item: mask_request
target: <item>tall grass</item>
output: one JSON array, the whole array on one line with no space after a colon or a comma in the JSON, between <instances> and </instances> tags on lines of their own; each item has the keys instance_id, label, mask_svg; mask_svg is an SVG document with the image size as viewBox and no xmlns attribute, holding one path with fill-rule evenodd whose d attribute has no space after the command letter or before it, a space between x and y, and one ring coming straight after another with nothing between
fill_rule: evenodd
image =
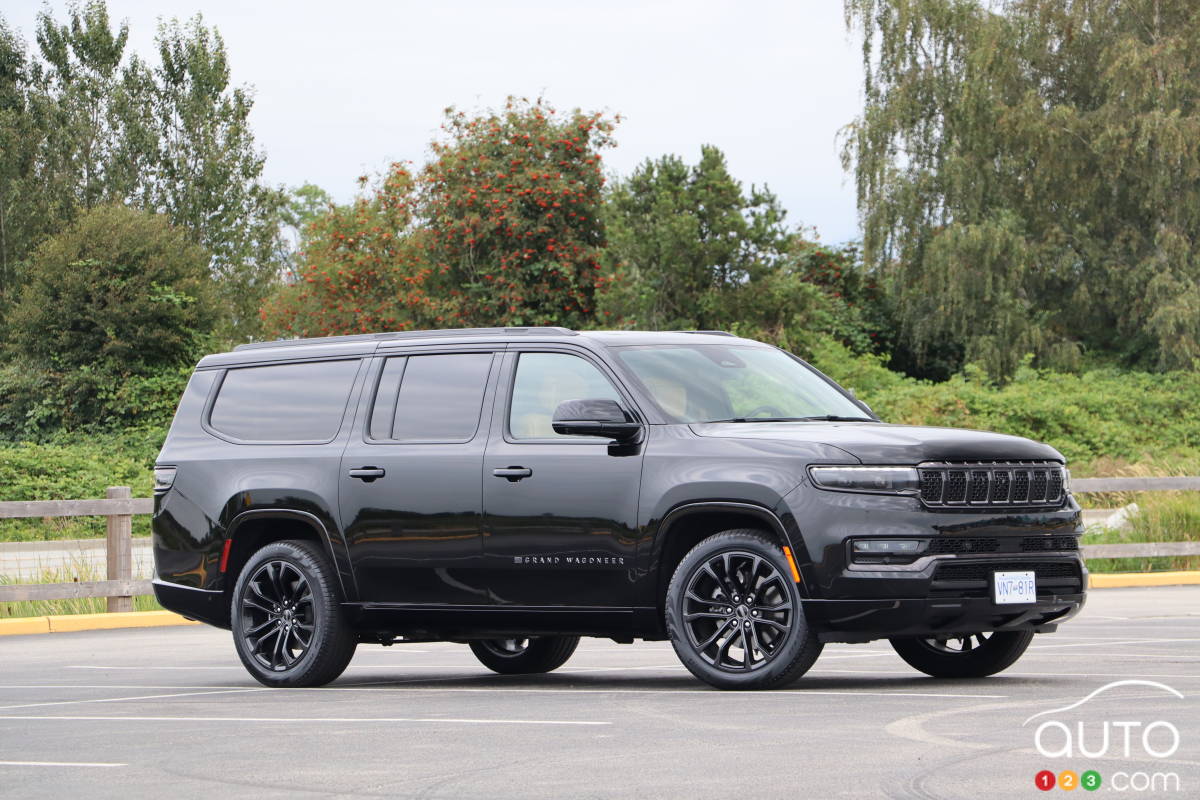
<instances>
[{"instance_id":1,"label":"tall grass","mask_svg":"<svg viewBox=\"0 0 1200 800\"><path fill-rule=\"evenodd\" d=\"M1128 529L1119 531L1093 527L1085 536L1082 544L1101 544L1159 542L1200 542L1200 492L1161 492L1141 494L1135 498L1140 512L1132 517ZM1200 570L1200 556L1178 556L1176 557L1097 559L1088 561L1088 569L1095 572L1147 572L1161 570ZM1114 500L1123 505L1135 496L1126 493L1114 496Z\"/></svg>"},{"instance_id":2,"label":"tall grass","mask_svg":"<svg viewBox=\"0 0 1200 800\"><path fill-rule=\"evenodd\" d=\"M106 612L106 598L82 598L57 600L0 602L0 619L52 615L86 614ZM66 583L104 580L105 576L95 564L81 560L77 560L69 566L59 569L43 569L36 583ZM134 611L162 610L161 606L153 595L133 597ZM18 582L0 575L0 585L11 585Z\"/></svg>"}]
</instances>

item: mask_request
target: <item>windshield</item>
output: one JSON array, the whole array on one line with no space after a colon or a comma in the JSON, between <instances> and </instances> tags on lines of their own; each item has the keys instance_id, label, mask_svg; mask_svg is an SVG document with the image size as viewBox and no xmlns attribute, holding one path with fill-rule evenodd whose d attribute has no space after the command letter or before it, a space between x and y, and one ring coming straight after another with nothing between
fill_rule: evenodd
<instances>
[{"instance_id":1,"label":"windshield","mask_svg":"<svg viewBox=\"0 0 1200 800\"><path fill-rule=\"evenodd\" d=\"M664 411L680 422L693 423L701 422L838 417L869 419L862 409L819 376L780 350L768 347L705 345L615 347L619 359L636 377Z\"/></svg>"}]
</instances>

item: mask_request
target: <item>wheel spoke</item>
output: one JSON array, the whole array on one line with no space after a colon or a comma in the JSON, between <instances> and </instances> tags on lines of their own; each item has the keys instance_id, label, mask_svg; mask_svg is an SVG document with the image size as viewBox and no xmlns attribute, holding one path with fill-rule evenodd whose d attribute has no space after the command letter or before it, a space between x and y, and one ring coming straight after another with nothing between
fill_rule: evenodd
<instances>
[{"instance_id":1,"label":"wheel spoke","mask_svg":"<svg viewBox=\"0 0 1200 800\"><path fill-rule=\"evenodd\" d=\"M743 652L743 660L744 668L748 670L752 668L754 659L753 654L753 648L750 639L749 632L749 626L743 625L740 631L741 639L741 644Z\"/></svg>"},{"instance_id":2,"label":"wheel spoke","mask_svg":"<svg viewBox=\"0 0 1200 800\"><path fill-rule=\"evenodd\" d=\"M730 623L736 622L733 620L727 620L724 624L720 625L714 633L707 639L697 645L697 649L701 651L705 650L720 638L720 636L730 628Z\"/></svg>"},{"instance_id":3,"label":"wheel spoke","mask_svg":"<svg viewBox=\"0 0 1200 800\"><path fill-rule=\"evenodd\" d=\"M260 651L262 644L272 636L278 636L280 629L278 625L274 625L270 630L263 634L257 639L250 643L252 652L261 654Z\"/></svg>"},{"instance_id":4,"label":"wheel spoke","mask_svg":"<svg viewBox=\"0 0 1200 800\"><path fill-rule=\"evenodd\" d=\"M764 624L785 633L789 630L788 626L782 624L774 620L769 619L762 617L758 617L754 621L759 624Z\"/></svg>"},{"instance_id":5,"label":"wheel spoke","mask_svg":"<svg viewBox=\"0 0 1200 800\"><path fill-rule=\"evenodd\" d=\"M248 597L245 597L242 602L244 608L247 607L252 608L269 615L274 613L272 609L264 606L260 603Z\"/></svg>"},{"instance_id":6,"label":"wheel spoke","mask_svg":"<svg viewBox=\"0 0 1200 800\"><path fill-rule=\"evenodd\" d=\"M276 626L276 620L268 617L268 619L250 630L246 631L245 636L248 637L258 636L269 627Z\"/></svg>"},{"instance_id":7,"label":"wheel spoke","mask_svg":"<svg viewBox=\"0 0 1200 800\"><path fill-rule=\"evenodd\" d=\"M734 629L730 634L718 647L715 662L720 667L722 659L728 654L729 648L736 638L735 634L739 631L738 630L735 622Z\"/></svg>"},{"instance_id":8,"label":"wheel spoke","mask_svg":"<svg viewBox=\"0 0 1200 800\"><path fill-rule=\"evenodd\" d=\"M272 669L276 669L278 665L282 664L281 652L284 637L282 628L281 628L273 646L270 661L270 665Z\"/></svg>"},{"instance_id":9,"label":"wheel spoke","mask_svg":"<svg viewBox=\"0 0 1200 800\"><path fill-rule=\"evenodd\" d=\"M762 561L761 557L754 556L751 566L747 575L747 582L745 585L745 591L748 596L756 591L756 576Z\"/></svg>"},{"instance_id":10,"label":"wheel spoke","mask_svg":"<svg viewBox=\"0 0 1200 800\"><path fill-rule=\"evenodd\" d=\"M297 641L301 644L303 650L306 651L311 643L313 635L313 630L311 627L299 626L294 626L293 635ZM304 632L308 634L307 639L301 637L301 632Z\"/></svg>"},{"instance_id":11,"label":"wheel spoke","mask_svg":"<svg viewBox=\"0 0 1200 800\"><path fill-rule=\"evenodd\" d=\"M760 652L764 661L770 659L774 651L768 651L768 650L758 635L757 626L752 624L749 630L754 647Z\"/></svg>"},{"instance_id":12,"label":"wheel spoke","mask_svg":"<svg viewBox=\"0 0 1200 800\"><path fill-rule=\"evenodd\" d=\"M729 618L727 614L715 612L695 612L685 614L685 621L690 622L697 619L724 619Z\"/></svg>"},{"instance_id":13,"label":"wheel spoke","mask_svg":"<svg viewBox=\"0 0 1200 800\"><path fill-rule=\"evenodd\" d=\"M249 588L262 600L268 604L273 605L277 602L277 598L269 597L262 589L258 582L258 576L256 575L249 584Z\"/></svg>"}]
</instances>

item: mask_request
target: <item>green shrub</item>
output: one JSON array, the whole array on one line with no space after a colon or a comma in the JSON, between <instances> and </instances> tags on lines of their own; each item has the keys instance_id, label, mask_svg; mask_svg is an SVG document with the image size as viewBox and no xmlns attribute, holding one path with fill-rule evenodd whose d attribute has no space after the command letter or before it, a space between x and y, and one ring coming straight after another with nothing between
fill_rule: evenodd
<instances>
[{"instance_id":1,"label":"green shrub","mask_svg":"<svg viewBox=\"0 0 1200 800\"><path fill-rule=\"evenodd\" d=\"M1200 372L1180 371L1158 374L1101 369L1074 375L1021 367L1011 382L1001 386L989 380L980 368L969 366L963 373L939 384L916 380L886 370L878 356L856 356L835 342L823 341L808 354L816 366L852 389L887 422L982 429L1024 436L1048 443L1060 450L1075 467L1076 474L1087 474L1101 460L1160 464L1167 473L1178 463L1200 468Z\"/></svg>"},{"instance_id":2,"label":"green shrub","mask_svg":"<svg viewBox=\"0 0 1200 800\"><path fill-rule=\"evenodd\" d=\"M152 490L152 467L165 435L165 429L143 428L114 433L71 436L63 434L45 443L0 443L0 501L102 498L108 486L129 485L135 497L149 497ZM0 541L27 541L103 537L106 523L102 517L61 518L0 520ZM133 518L134 536L149 535L149 516L139 515Z\"/></svg>"}]
</instances>

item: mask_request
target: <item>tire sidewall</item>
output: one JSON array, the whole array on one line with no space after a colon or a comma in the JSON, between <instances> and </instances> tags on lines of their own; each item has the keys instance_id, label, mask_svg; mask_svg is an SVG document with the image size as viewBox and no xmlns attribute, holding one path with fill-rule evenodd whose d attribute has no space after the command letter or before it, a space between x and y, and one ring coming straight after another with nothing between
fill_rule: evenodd
<instances>
[{"instance_id":1,"label":"tire sidewall","mask_svg":"<svg viewBox=\"0 0 1200 800\"><path fill-rule=\"evenodd\" d=\"M1002 671L1013 665L1026 651L1034 635L1032 631L996 631L982 646L964 653L942 652L928 645L923 638L914 637L891 640L892 646L904 661L916 669L937 678L982 678Z\"/></svg>"},{"instance_id":2,"label":"tire sidewall","mask_svg":"<svg viewBox=\"0 0 1200 800\"><path fill-rule=\"evenodd\" d=\"M786 674L801 656L806 647L819 647L804 614L802 596L796 583L787 579L791 569L780 549L761 534L750 531L734 531L717 534L703 541L686 554L677 567L668 586L666 601L666 623L668 635L679 659L692 674L704 681L720 688L766 688L791 680ZM736 551L751 552L767 560L784 578L783 584L794 609L792 626L782 647L767 665L748 672L725 671L709 664L695 649L683 619L684 594L696 569L716 555Z\"/></svg>"}]
</instances>

